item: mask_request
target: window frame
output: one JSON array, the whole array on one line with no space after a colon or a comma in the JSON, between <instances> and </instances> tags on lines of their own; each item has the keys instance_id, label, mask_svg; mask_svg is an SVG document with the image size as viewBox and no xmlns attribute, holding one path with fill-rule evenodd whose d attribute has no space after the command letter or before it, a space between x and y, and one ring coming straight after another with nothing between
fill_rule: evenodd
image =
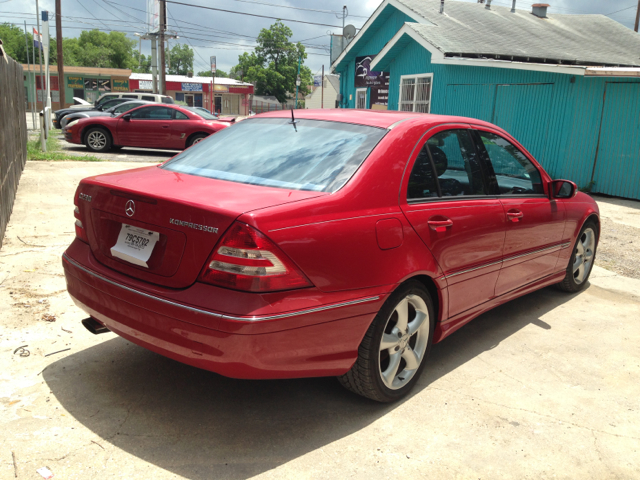
<instances>
[{"instance_id":1,"label":"window frame","mask_svg":"<svg viewBox=\"0 0 640 480\"><path fill-rule=\"evenodd\" d=\"M172 113L170 118L163 119L157 118L143 118L131 117L131 120L142 121L164 121L175 120L175 112L176 110L172 108L168 108ZM145 105L137 107L136 111L140 111L144 109L148 109L167 108L164 104L154 104L152 105Z\"/></svg>"},{"instance_id":2,"label":"window frame","mask_svg":"<svg viewBox=\"0 0 640 480\"><path fill-rule=\"evenodd\" d=\"M414 79L413 89L414 87L414 92L412 104L412 108L411 112L416 112L415 108L416 106L416 98L417 80L420 78L429 78L429 82L430 86L429 90L428 109L427 113L431 113L432 98L433 88L433 81L434 73L423 73L419 74L415 74L401 75L399 83L398 111L403 111L401 109L402 105L403 81L406 79ZM423 113L422 111L417 113Z\"/></svg>"},{"instance_id":3,"label":"window frame","mask_svg":"<svg viewBox=\"0 0 640 480\"><path fill-rule=\"evenodd\" d=\"M489 188L493 195L497 198L548 198L545 176L537 163L527 151L518 143L504 136L501 132L489 128L473 125L470 128L470 133L475 145L478 154L484 167L485 172L489 184ZM489 155L480 136L480 132L485 132L499 137L511 144L514 147L528 160L538 173L543 189L543 193L511 194L500 194L497 178Z\"/></svg>"},{"instance_id":4,"label":"window frame","mask_svg":"<svg viewBox=\"0 0 640 480\"><path fill-rule=\"evenodd\" d=\"M473 133L474 126L467 124L453 123L436 125L432 127L424 133L417 143L406 166L400 193L400 198L401 202L410 205L446 201L482 200L483 199L497 199L501 195L496 195L492 187L491 180L484 157L481 154L478 148L476 139ZM473 145L481 167L483 180L488 190L487 195L442 196L442 192L434 162L432 156L431 151L427 148L428 155L432 171L436 180L436 185L438 192L438 197L407 198L409 182L411 175L420 152L432 137L443 132L452 130L463 130L467 132Z\"/></svg>"}]
</instances>

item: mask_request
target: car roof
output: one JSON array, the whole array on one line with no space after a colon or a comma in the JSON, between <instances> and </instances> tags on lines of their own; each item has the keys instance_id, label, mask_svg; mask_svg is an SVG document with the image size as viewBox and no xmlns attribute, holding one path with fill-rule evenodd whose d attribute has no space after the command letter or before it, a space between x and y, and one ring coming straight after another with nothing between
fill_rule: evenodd
<instances>
[{"instance_id":1,"label":"car roof","mask_svg":"<svg viewBox=\"0 0 640 480\"><path fill-rule=\"evenodd\" d=\"M468 123L496 128L493 124L483 121L466 117L395 111L385 111L354 109L300 109L293 111L296 119L308 119L356 124L388 129L400 122L410 121L412 125L418 123L426 126L447 123ZM291 110L282 110L255 115L251 118L291 118Z\"/></svg>"}]
</instances>

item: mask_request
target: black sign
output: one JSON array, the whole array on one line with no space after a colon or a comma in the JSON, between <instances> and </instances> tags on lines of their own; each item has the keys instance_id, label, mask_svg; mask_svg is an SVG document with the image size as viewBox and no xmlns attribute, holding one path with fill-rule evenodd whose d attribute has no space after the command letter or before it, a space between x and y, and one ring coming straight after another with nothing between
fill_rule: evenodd
<instances>
[{"instance_id":1,"label":"black sign","mask_svg":"<svg viewBox=\"0 0 640 480\"><path fill-rule=\"evenodd\" d=\"M389 81L389 72L379 72L371 71L371 63L375 57L375 55L370 56L356 57L355 64L356 71L355 72L355 88L375 87L388 85Z\"/></svg>"}]
</instances>

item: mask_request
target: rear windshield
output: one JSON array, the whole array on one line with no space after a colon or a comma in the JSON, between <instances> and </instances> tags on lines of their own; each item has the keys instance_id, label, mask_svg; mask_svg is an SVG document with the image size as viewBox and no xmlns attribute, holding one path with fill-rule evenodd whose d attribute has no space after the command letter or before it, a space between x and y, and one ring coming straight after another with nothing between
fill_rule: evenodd
<instances>
[{"instance_id":1,"label":"rear windshield","mask_svg":"<svg viewBox=\"0 0 640 480\"><path fill-rule=\"evenodd\" d=\"M218 118L205 110L201 110L197 108L191 107L183 107L203 118L205 119L214 120Z\"/></svg>"},{"instance_id":2,"label":"rear windshield","mask_svg":"<svg viewBox=\"0 0 640 480\"><path fill-rule=\"evenodd\" d=\"M163 165L163 169L206 177L243 183L299 190L334 192L345 184L384 135L387 130L374 127L313 120L299 120L293 125L289 119L249 119L224 129L193 146Z\"/></svg>"}]
</instances>

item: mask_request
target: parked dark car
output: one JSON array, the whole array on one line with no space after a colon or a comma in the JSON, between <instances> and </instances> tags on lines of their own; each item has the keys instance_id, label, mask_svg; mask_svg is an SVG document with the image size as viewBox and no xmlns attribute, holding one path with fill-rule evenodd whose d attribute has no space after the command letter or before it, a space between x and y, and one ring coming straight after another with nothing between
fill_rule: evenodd
<instances>
[{"instance_id":1,"label":"parked dark car","mask_svg":"<svg viewBox=\"0 0 640 480\"><path fill-rule=\"evenodd\" d=\"M54 111L53 124L55 128L61 129L62 127L61 122L67 115L84 111L96 111L101 112L120 104L132 100L121 98L116 98L107 100L99 104L86 106L79 108L67 108Z\"/></svg>"},{"instance_id":2,"label":"parked dark car","mask_svg":"<svg viewBox=\"0 0 640 480\"><path fill-rule=\"evenodd\" d=\"M142 105L156 103L148 101L135 100L133 101L126 101L120 104L105 110L92 110L77 112L79 113L68 114L59 121L62 129L74 121L83 118L116 116L120 114Z\"/></svg>"}]
</instances>

